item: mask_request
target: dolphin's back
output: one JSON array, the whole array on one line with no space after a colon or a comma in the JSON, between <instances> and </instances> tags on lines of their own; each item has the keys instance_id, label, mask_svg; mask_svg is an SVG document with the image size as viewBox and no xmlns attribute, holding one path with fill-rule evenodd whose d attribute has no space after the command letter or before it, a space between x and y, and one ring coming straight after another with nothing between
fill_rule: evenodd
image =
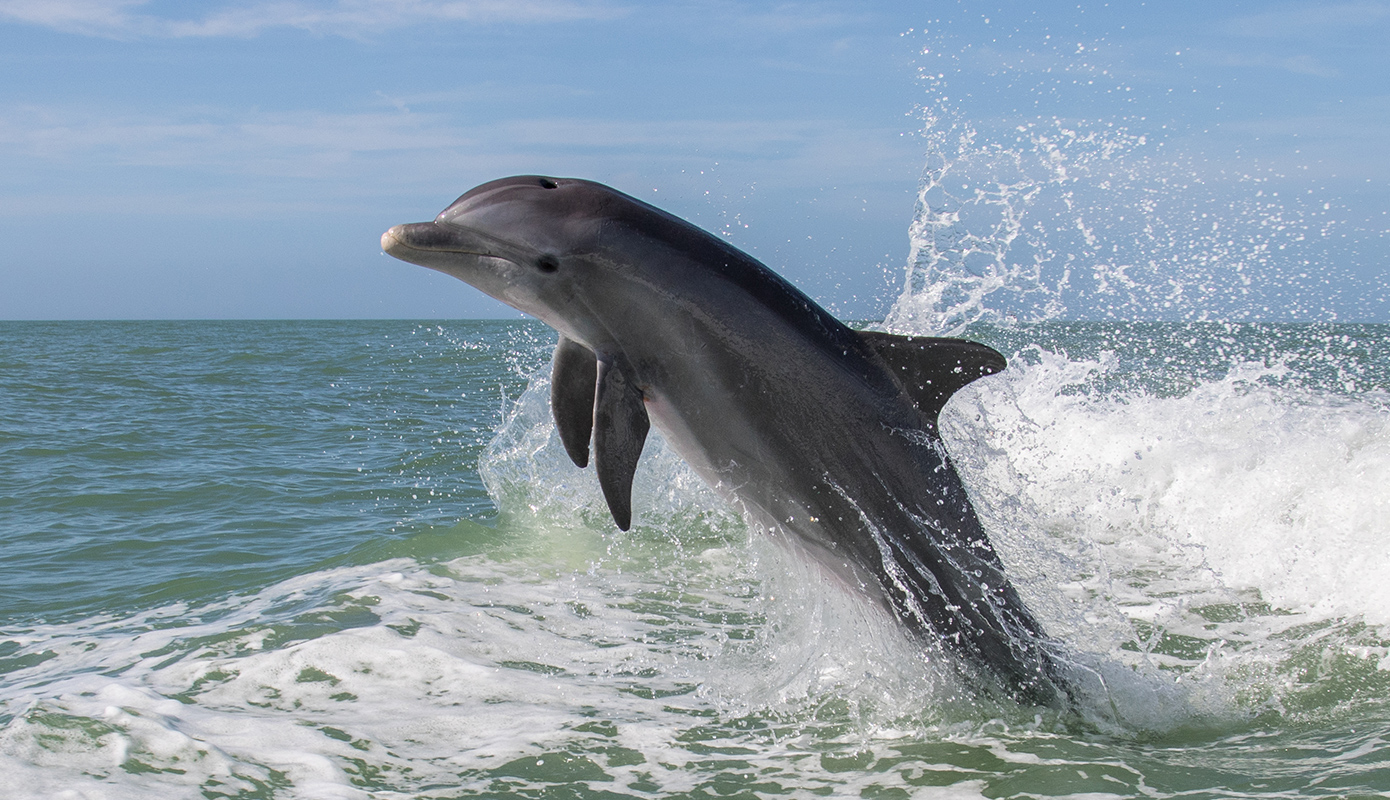
<instances>
[{"instance_id":1,"label":"dolphin's back","mask_svg":"<svg viewBox=\"0 0 1390 800\"><path fill-rule=\"evenodd\" d=\"M975 379L1004 370L1005 358L990 347L962 340L854 331L836 320L788 282L751 257L681 220L659 212L661 223L623 226L655 242L646 256L662 270L660 310L634 338L627 357L649 394L648 408L673 445L714 484L726 487L763 522L791 531L835 572L872 575L895 614L916 634L942 640L947 648L986 666L1015 695L1028 701L1053 702L1056 670L1043 646L1043 631L1009 581L937 433L937 416L954 392Z\"/></svg>"},{"instance_id":2,"label":"dolphin's back","mask_svg":"<svg viewBox=\"0 0 1390 800\"><path fill-rule=\"evenodd\" d=\"M552 409L567 454L581 467L592 463L617 526L632 524L631 482L651 422L661 427L671 445L716 489L735 499L755 521L789 534L836 572L871 585L909 628L980 664L1023 700L1052 702L1059 682L1043 632L1011 586L937 434L937 415L953 393L974 379L1004 369L1004 358L990 348L969 342L852 331L777 274L724 240L621 192L587 181L519 175L485 184L463 195L432 222L396 226L383 235L383 248L393 255L454 275L551 325L562 333L553 366Z\"/></svg>"}]
</instances>

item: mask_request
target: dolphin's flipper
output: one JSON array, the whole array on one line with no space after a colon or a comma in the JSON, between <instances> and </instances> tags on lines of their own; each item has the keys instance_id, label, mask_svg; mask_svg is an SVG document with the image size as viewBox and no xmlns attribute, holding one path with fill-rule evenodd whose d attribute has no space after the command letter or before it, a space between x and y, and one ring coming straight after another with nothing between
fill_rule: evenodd
<instances>
[{"instance_id":1,"label":"dolphin's flipper","mask_svg":"<svg viewBox=\"0 0 1390 800\"><path fill-rule=\"evenodd\" d=\"M619 364L600 359L597 366L597 389L593 413L595 462L601 488L617 526L624 531L629 529L631 521L631 496L633 476L650 426L641 391Z\"/></svg>"},{"instance_id":2,"label":"dolphin's flipper","mask_svg":"<svg viewBox=\"0 0 1390 800\"><path fill-rule=\"evenodd\" d=\"M489 182L466 193L431 221L395 226L382 235L382 248L395 257L452 275L578 339L561 338L555 355L551 401L560 438L576 465L596 464L602 492L618 528L631 527L634 475L650 425L659 425L675 451L687 456L757 524L779 519L778 535L820 560L827 570L887 602L909 630L980 667L1021 700L1066 708L1078 687L1066 652L1054 644L1013 587L939 435L937 417L952 395L976 378L1003 370L1007 362L997 351L962 340L855 333L766 266L716 236L618 191L583 180L529 175Z\"/></svg>"},{"instance_id":3,"label":"dolphin's flipper","mask_svg":"<svg viewBox=\"0 0 1390 800\"><path fill-rule=\"evenodd\" d=\"M551 390L551 409L560 438L569 457L579 468L587 467L589 459L589 446L594 420L597 377L597 361L594 353L586 347L561 335L554 356Z\"/></svg>"},{"instance_id":4,"label":"dolphin's flipper","mask_svg":"<svg viewBox=\"0 0 1390 800\"><path fill-rule=\"evenodd\" d=\"M904 336L880 332L862 331L858 334L880 357L929 421L934 425L942 408L954 393L977 378L1003 371L1008 366L1005 357L988 346L960 339Z\"/></svg>"}]
</instances>

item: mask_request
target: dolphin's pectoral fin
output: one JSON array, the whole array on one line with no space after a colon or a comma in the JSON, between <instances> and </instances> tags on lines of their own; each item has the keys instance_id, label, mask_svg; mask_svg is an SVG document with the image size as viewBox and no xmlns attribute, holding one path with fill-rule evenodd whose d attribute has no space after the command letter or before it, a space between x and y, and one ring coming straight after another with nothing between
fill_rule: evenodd
<instances>
[{"instance_id":1,"label":"dolphin's pectoral fin","mask_svg":"<svg viewBox=\"0 0 1390 800\"><path fill-rule=\"evenodd\" d=\"M619 365L600 360L597 367L597 389L593 411L595 463L602 491L619 530L627 531L631 523L631 495L633 478L650 425L641 390Z\"/></svg>"},{"instance_id":2,"label":"dolphin's pectoral fin","mask_svg":"<svg viewBox=\"0 0 1390 800\"><path fill-rule=\"evenodd\" d=\"M863 331L858 334L880 357L927 418L934 424L942 408L954 393L977 378L1003 371L1008 366L1005 357L988 346L960 339L902 336L880 332Z\"/></svg>"},{"instance_id":3,"label":"dolphin's pectoral fin","mask_svg":"<svg viewBox=\"0 0 1390 800\"><path fill-rule=\"evenodd\" d=\"M561 335L554 356L551 389L551 409L560 438L568 455L575 464L582 468L588 466L590 437L593 429L597 376L597 362L595 354L586 347Z\"/></svg>"}]
</instances>

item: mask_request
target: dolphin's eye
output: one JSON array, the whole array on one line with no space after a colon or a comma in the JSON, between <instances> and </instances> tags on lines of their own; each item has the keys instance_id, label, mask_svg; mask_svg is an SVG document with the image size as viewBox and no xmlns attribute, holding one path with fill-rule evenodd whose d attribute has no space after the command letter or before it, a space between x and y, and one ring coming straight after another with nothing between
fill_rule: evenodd
<instances>
[{"instance_id":1,"label":"dolphin's eye","mask_svg":"<svg viewBox=\"0 0 1390 800\"><path fill-rule=\"evenodd\" d=\"M542 272L549 273L555 273L559 268L558 260L555 256L548 254L544 254L538 258L536 265Z\"/></svg>"},{"instance_id":2,"label":"dolphin's eye","mask_svg":"<svg viewBox=\"0 0 1390 800\"><path fill-rule=\"evenodd\" d=\"M540 184L543 188L548 189L552 189L557 188L558 184L554 180L547 178L540 178Z\"/></svg>"}]
</instances>

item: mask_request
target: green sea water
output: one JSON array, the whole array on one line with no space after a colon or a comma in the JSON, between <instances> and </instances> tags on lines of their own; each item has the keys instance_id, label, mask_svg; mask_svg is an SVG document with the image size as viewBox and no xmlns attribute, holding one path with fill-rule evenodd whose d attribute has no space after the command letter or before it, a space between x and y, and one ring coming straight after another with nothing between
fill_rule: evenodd
<instances>
[{"instance_id":1,"label":"green sea water","mask_svg":"<svg viewBox=\"0 0 1390 800\"><path fill-rule=\"evenodd\" d=\"M0 795L17 798L1290 797L1382 796L1390 792L1390 501L1390 326L1109 322L970 327L967 333L1010 356L1010 370L960 392L942 417L943 434L984 521L1030 607L1104 683L1081 715L1013 706L937 653L923 653L877 610L745 526L656 436L637 474L632 531L613 530L593 475L570 465L547 417L549 330L532 322L0 322Z\"/></svg>"}]
</instances>

